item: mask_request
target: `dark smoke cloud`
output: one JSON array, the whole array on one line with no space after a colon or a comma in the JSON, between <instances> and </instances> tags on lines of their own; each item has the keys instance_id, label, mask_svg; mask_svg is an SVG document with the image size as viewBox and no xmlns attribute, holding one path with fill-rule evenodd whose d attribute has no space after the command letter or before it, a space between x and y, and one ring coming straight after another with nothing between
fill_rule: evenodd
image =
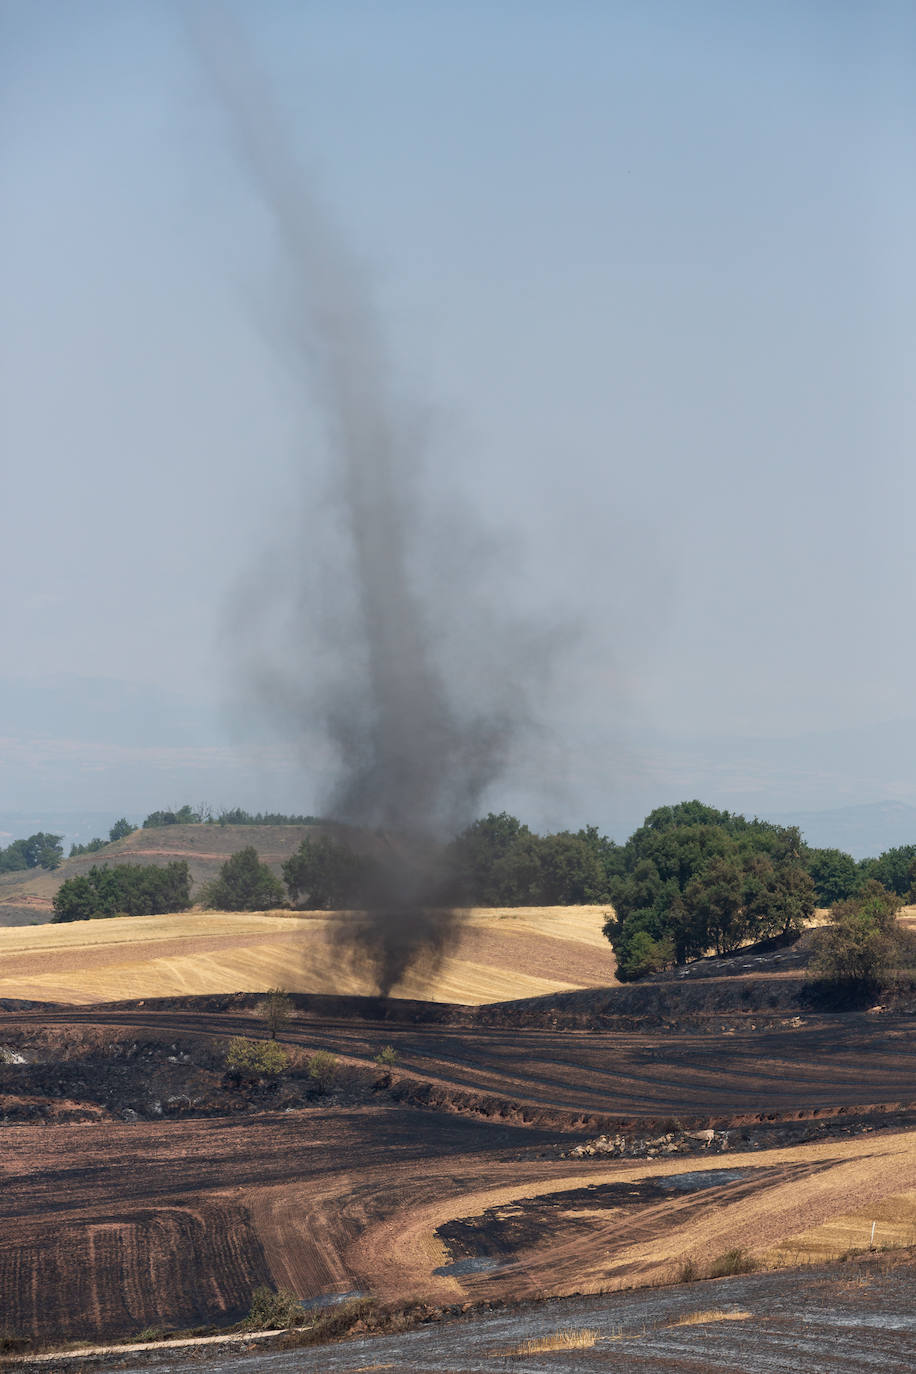
<instances>
[{"instance_id":1,"label":"dark smoke cloud","mask_svg":"<svg viewBox=\"0 0 916 1374\"><path fill-rule=\"evenodd\" d=\"M279 600L286 606L283 667L263 642L255 652L260 699L284 729L323 734L332 746L334 779L326 799L326 814L388 836L382 877L364 921L354 921L347 938L355 959L373 968L380 990L386 993L415 961L437 963L455 936L458 917L430 907L435 879L428 840L453 833L477 813L484 793L504 769L528 713L522 679L542 672L548 638L530 633L497 609L501 593L479 575L490 564L480 523L465 512L446 527L429 505L422 423L396 394L369 281L302 168L248 47L222 11L196 13L194 43L224 113L238 165L269 217L282 254L286 308L279 353L320 411L329 460L326 500L311 500L308 532L294 557L270 559L271 574L253 584L244 618ZM314 454L308 462L307 488L316 491ZM437 541L448 557L430 559L430 545Z\"/></svg>"}]
</instances>

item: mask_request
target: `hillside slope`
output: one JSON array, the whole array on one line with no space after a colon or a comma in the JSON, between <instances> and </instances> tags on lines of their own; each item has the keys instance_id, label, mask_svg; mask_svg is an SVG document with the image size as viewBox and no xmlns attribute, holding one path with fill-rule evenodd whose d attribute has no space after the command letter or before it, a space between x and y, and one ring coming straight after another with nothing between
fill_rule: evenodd
<instances>
[{"instance_id":1,"label":"hillside slope","mask_svg":"<svg viewBox=\"0 0 916 1374\"><path fill-rule=\"evenodd\" d=\"M137 830L97 852L65 860L55 871L31 870L0 875L0 926L38 923L51 919L53 897L64 880L87 872L95 864L154 864L161 867L175 860L187 860L192 880L192 897L218 875L221 864L234 853L248 846L255 846L262 861L280 878L282 865L307 837L323 833L341 837L346 834L349 843L357 845L357 833L333 824L310 826L300 825L229 826L194 824Z\"/></svg>"}]
</instances>

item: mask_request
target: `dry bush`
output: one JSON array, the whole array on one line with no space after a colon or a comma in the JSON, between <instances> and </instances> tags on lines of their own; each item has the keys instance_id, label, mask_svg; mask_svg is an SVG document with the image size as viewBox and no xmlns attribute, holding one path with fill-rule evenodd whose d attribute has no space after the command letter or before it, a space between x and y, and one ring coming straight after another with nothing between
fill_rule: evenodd
<instances>
[{"instance_id":1,"label":"dry bush","mask_svg":"<svg viewBox=\"0 0 916 1374\"><path fill-rule=\"evenodd\" d=\"M662 1279L662 1283L673 1282L679 1284L686 1284L708 1279L712 1279L754 1272L761 1268L761 1262L747 1251L739 1248L734 1248L704 1264L689 1257L682 1260L674 1271L673 1277L669 1276Z\"/></svg>"},{"instance_id":2,"label":"dry bush","mask_svg":"<svg viewBox=\"0 0 916 1374\"><path fill-rule=\"evenodd\" d=\"M139 1344L164 1341L174 1334L173 1329L162 1325L152 1325L145 1328L135 1336L131 1338L131 1343L135 1343Z\"/></svg>"},{"instance_id":3,"label":"dry bush","mask_svg":"<svg viewBox=\"0 0 916 1374\"><path fill-rule=\"evenodd\" d=\"M712 1260L706 1270L705 1277L710 1278L717 1278L756 1272L760 1267L760 1262L753 1256L741 1248L734 1248L717 1257Z\"/></svg>"},{"instance_id":4,"label":"dry bush","mask_svg":"<svg viewBox=\"0 0 916 1374\"><path fill-rule=\"evenodd\" d=\"M726 1310L714 1308L686 1314L669 1323L671 1327L691 1326L729 1320L745 1320L750 1318L754 1315L748 1310Z\"/></svg>"},{"instance_id":5,"label":"dry bush","mask_svg":"<svg viewBox=\"0 0 916 1374\"><path fill-rule=\"evenodd\" d=\"M253 1291L250 1312L242 1324L245 1329L256 1331L284 1329L304 1324L307 1319L306 1314L299 1299L287 1290L274 1291L264 1284Z\"/></svg>"},{"instance_id":6,"label":"dry bush","mask_svg":"<svg viewBox=\"0 0 916 1374\"><path fill-rule=\"evenodd\" d=\"M327 1092L332 1085L338 1071L338 1062L336 1057L328 1051L319 1050L313 1053L308 1060L308 1075L316 1084L320 1092Z\"/></svg>"},{"instance_id":7,"label":"dry bush","mask_svg":"<svg viewBox=\"0 0 916 1374\"><path fill-rule=\"evenodd\" d=\"M494 1353L501 1356L522 1356L557 1351L591 1348L599 1338L598 1332L592 1328L558 1330L545 1336L529 1339L512 1348Z\"/></svg>"}]
</instances>

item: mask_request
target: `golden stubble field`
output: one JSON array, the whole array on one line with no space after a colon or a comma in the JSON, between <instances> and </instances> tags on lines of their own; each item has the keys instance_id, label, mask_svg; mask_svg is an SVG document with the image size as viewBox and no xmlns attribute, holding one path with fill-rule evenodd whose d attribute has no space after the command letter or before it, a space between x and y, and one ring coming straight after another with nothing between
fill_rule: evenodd
<instances>
[{"instance_id":1,"label":"golden stubble field","mask_svg":"<svg viewBox=\"0 0 916 1374\"><path fill-rule=\"evenodd\" d=\"M0 929L0 997L83 1004L129 999L261 991L278 985L291 992L370 995L376 990L371 972L355 966L347 957L346 928L362 918L352 912L194 912ZM472 909L464 913L458 940L435 967L418 963L392 991L394 996L472 1005L613 983L615 964L611 948L601 932L608 908L589 907Z\"/></svg>"}]
</instances>

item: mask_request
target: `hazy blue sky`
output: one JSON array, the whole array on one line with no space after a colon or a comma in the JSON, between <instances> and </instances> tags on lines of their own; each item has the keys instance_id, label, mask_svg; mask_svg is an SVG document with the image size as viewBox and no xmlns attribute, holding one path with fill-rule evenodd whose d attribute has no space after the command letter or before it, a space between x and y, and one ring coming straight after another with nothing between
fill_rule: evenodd
<instances>
[{"instance_id":1,"label":"hazy blue sky","mask_svg":"<svg viewBox=\"0 0 916 1374\"><path fill-rule=\"evenodd\" d=\"M430 490L495 533L505 558L493 568L491 594L550 626L574 626L553 681L532 688L548 742L491 797L538 823L624 826L652 805L693 795L727 806L764 811L916 797L914 581L914 381L916 318L916 9L909 3L439 3L262 2L235 5L306 167L373 281L397 380L427 427ZM0 809L81 806L122 811L197 800L312 809L322 769L272 738L253 709L226 711L246 653L228 608L282 562L293 531L302 559L321 556L320 429L301 379L281 361L286 286L270 224L232 159L222 121L187 39L186 5L137 0L0 0L0 407L4 461L0 555Z\"/></svg>"}]
</instances>

